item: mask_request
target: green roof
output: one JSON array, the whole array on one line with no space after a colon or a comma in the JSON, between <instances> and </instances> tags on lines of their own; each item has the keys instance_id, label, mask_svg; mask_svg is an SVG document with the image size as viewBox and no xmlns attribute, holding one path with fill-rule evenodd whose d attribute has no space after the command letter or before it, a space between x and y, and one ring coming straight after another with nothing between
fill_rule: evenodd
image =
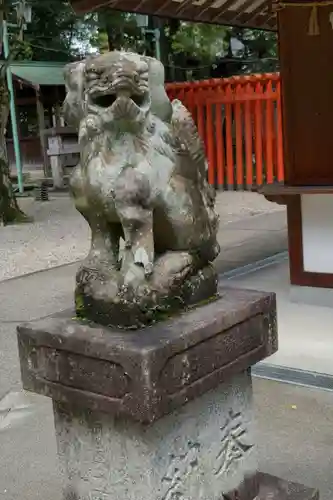
<instances>
[{"instance_id":1,"label":"green roof","mask_svg":"<svg viewBox=\"0 0 333 500\"><path fill-rule=\"evenodd\" d=\"M64 85L63 68L64 70L65 63L41 62L29 61L12 62L10 66L13 74L18 78L30 83L34 86L53 85Z\"/></svg>"}]
</instances>

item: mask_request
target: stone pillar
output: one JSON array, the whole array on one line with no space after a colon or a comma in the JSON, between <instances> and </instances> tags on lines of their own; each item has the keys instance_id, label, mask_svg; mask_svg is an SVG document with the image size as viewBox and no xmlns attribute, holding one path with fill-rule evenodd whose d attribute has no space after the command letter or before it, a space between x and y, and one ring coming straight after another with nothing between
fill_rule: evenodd
<instances>
[{"instance_id":1,"label":"stone pillar","mask_svg":"<svg viewBox=\"0 0 333 500\"><path fill-rule=\"evenodd\" d=\"M23 384L26 389L52 397L59 456L65 483L64 500L216 500L227 499L252 500L260 496L260 479L269 491L270 477L257 475L256 437L252 407L251 366L277 350L275 296L270 294L229 289L224 297L165 321L135 332L117 331L72 319L71 311L61 317L45 319L18 328L18 335ZM303 490L307 493L297 498L317 498L313 490ZM275 491L281 491L281 485L274 482Z\"/></svg>"},{"instance_id":2,"label":"stone pillar","mask_svg":"<svg viewBox=\"0 0 333 500\"><path fill-rule=\"evenodd\" d=\"M246 481L252 492L250 498L254 498L257 494L255 479L257 469L251 405L251 375L244 372L233 377L226 383L181 407L152 423L138 423L127 417L121 419L115 415L101 412L80 412L63 403L54 402L55 423L61 467L68 482L65 498L96 499L121 499L135 500L142 499L220 499L222 490L227 493L238 488Z\"/></svg>"}]
</instances>

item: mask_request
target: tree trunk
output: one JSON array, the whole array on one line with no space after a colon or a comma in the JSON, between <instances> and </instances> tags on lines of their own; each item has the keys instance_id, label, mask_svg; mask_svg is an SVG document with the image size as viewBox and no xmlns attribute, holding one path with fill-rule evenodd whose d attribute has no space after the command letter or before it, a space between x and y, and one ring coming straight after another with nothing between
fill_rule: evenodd
<instances>
[{"instance_id":1,"label":"tree trunk","mask_svg":"<svg viewBox=\"0 0 333 500\"><path fill-rule=\"evenodd\" d=\"M9 114L9 97L5 77L5 73L2 69L0 76L0 225L4 225L17 222L24 222L28 220L25 214L19 208L13 189L10 178L10 173L6 145L6 130Z\"/></svg>"}]
</instances>

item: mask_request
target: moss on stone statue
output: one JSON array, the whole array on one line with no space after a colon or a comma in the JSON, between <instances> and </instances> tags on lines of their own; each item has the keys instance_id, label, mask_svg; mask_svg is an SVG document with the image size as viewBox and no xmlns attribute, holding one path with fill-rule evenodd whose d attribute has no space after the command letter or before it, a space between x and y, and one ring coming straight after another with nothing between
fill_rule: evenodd
<instances>
[{"instance_id":1,"label":"moss on stone statue","mask_svg":"<svg viewBox=\"0 0 333 500\"><path fill-rule=\"evenodd\" d=\"M192 304L187 304L179 297L175 297L171 298L165 300L163 304L158 306L153 309L148 310L143 312L147 321L147 326L172 319L185 313L190 310L193 310L207 305L214 302L220 298L220 296L217 292L216 294Z\"/></svg>"},{"instance_id":2,"label":"moss on stone statue","mask_svg":"<svg viewBox=\"0 0 333 500\"><path fill-rule=\"evenodd\" d=\"M138 323L126 326L122 325L116 325L109 321L112 315L111 311L109 317L105 312L104 314L97 310L94 311L86 309L84 295L80 292L76 292L75 297L75 301L76 317L71 318L78 322L101 324L113 328L118 328L124 330L132 331L151 326L157 323L161 323L178 317L187 312L207 305L214 302L220 298L220 294L216 294L192 304L185 304L181 297L172 297L166 298L157 306L138 309L136 317Z\"/></svg>"},{"instance_id":3,"label":"moss on stone statue","mask_svg":"<svg viewBox=\"0 0 333 500\"><path fill-rule=\"evenodd\" d=\"M85 313L84 298L82 293L78 291L76 291L75 294L75 306L76 314L77 318L81 319L85 319Z\"/></svg>"},{"instance_id":4,"label":"moss on stone statue","mask_svg":"<svg viewBox=\"0 0 333 500\"><path fill-rule=\"evenodd\" d=\"M217 293L213 295L212 296L202 300L192 305L188 306L187 310L188 309L195 309L207 305L216 301L221 298L221 297L219 293Z\"/></svg>"},{"instance_id":5,"label":"moss on stone statue","mask_svg":"<svg viewBox=\"0 0 333 500\"><path fill-rule=\"evenodd\" d=\"M175 286L156 297L153 289L150 293L142 294L138 300L133 290L127 288L119 289L116 297L110 298L106 295L97 300L94 296L89 294L90 288L78 284L75 295L75 306L77 319L95 323L113 328L125 330L138 330L151 325L169 320L189 311L206 305L218 299L216 272L212 266L208 266L189 278L179 286Z\"/></svg>"},{"instance_id":6,"label":"moss on stone statue","mask_svg":"<svg viewBox=\"0 0 333 500\"><path fill-rule=\"evenodd\" d=\"M207 305L214 302L220 298L220 296L217 292L216 294L194 303L190 304L186 304L181 297L176 297L168 298L161 304L153 308L142 311L147 321L146 326L169 320L180 316L190 310L193 310Z\"/></svg>"}]
</instances>

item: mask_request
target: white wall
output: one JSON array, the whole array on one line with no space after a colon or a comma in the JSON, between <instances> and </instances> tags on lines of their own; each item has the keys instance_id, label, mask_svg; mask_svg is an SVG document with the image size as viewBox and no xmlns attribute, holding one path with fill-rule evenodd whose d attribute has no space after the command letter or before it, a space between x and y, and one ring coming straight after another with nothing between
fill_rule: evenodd
<instances>
[{"instance_id":1,"label":"white wall","mask_svg":"<svg viewBox=\"0 0 333 500\"><path fill-rule=\"evenodd\" d=\"M333 273L333 194L306 194L301 196L302 224L303 246L303 252L304 270L310 272L329 273Z\"/></svg>"}]
</instances>

